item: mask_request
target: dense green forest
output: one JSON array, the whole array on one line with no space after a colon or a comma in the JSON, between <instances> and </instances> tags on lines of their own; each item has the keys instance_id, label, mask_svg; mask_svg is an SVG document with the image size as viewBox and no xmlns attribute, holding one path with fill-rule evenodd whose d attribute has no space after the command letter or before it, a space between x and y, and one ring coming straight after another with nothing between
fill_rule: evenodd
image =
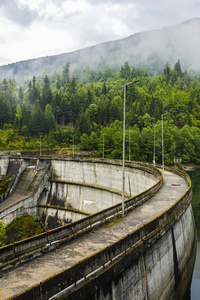
<instances>
[{"instance_id":1,"label":"dense green forest","mask_svg":"<svg viewBox=\"0 0 200 300\"><path fill-rule=\"evenodd\" d=\"M49 78L47 74L43 79L33 76L31 81L17 87L14 79L4 79L0 84L0 150L14 150L39 149L41 140L42 147L47 149L60 148L67 148L74 143L79 146L81 150L94 151L97 156L102 156L104 139L104 157L111 158L122 158L122 142L124 98L124 84L138 79L137 83L128 85L126 91L126 159L152 162L154 147L154 133L156 129L156 162L161 163L161 146L162 134L161 114L169 113L163 117L165 156L165 164L172 164L174 158L181 157L184 163L200 163L200 80L188 75L187 71L182 70L180 60L172 67L166 62L162 74L151 76L145 71L137 68L131 68L126 61L119 71L113 71L108 66L104 72L97 70L86 68L79 72L79 76L70 76L70 63L64 65L62 76Z\"/></svg>"}]
</instances>

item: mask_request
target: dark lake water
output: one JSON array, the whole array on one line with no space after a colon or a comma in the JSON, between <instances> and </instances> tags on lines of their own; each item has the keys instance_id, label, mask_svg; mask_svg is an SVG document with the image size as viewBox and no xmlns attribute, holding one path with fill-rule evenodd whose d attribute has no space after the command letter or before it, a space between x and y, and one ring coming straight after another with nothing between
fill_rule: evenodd
<instances>
[{"instance_id":1,"label":"dark lake water","mask_svg":"<svg viewBox=\"0 0 200 300\"><path fill-rule=\"evenodd\" d=\"M200 298L200 241L198 241L198 246L196 260L194 272L191 287L191 300L199 300Z\"/></svg>"},{"instance_id":2,"label":"dark lake water","mask_svg":"<svg viewBox=\"0 0 200 300\"><path fill-rule=\"evenodd\" d=\"M192 188L193 192L192 203L193 210L198 237L197 253L196 260L193 277L191 287L191 300L199 300L200 298L200 169L198 169L194 170L186 171L190 177L192 182Z\"/></svg>"}]
</instances>

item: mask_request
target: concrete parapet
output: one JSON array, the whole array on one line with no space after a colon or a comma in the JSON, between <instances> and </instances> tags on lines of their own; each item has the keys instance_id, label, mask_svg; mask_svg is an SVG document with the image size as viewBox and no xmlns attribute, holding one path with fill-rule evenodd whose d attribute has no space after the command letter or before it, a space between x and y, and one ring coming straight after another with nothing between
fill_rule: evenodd
<instances>
[{"instance_id":1,"label":"concrete parapet","mask_svg":"<svg viewBox=\"0 0 200 300\"><path fill-rule=\"evenodd\" d=\"M139 227L108 246L96 252L68 268L40 282L27 290L12 297L12 299L41 299L45 300L53 296L53 299L70 299L74 300L81 299L151 299L182 299L187 285L190 282L194 265L196 248L196 234L191 205L192 194L190 178L182 172L178 172L179 176L183 177L187 183L179 190L184 193L178 193L180 199L174 198L173 203L167 206L156 215ZM121 203L120 203L77 221L26 240L0 249L0 257L2 257L1 269L5 269L26 261L53 249L111 220L115 220L121 216ZM163 179L160 171L147 165L142 171L142 163L135 173L144 173L146 177L154 177L155 184L137 195L125 201L125 214L143 203L158 191L162 184ZM88 168L88 160L86 164L87 173L81 172L84 180L90 177L92 173L97 167ZM118 172L117 162L113 162L115 171L111 176ZM110 183L114 182L111 178ZM146 172L149 167L150 171Z\"/></svg>"},{"instance_id":2,"label":"concrete parapet","mask_svg":"<svg viewBox=\"0 0 200 300\"><path fill-rule=\"evenodd\" d=\"M54 295L53 299L81 300L94 298L101 299L182 299L187 285L191 279L194 264L196 247L196 235L191 205L191 184L189 184L187 191L176 203L161 215L140 227L109 246L97 252L67 269L53 276L48 278L32 288L12 297L12 299L48 299ZM81 230L81 223L77 221L77 226L76 230ZM84 225L89 227L89 222ZM86 218L86 222L90 219Z\"/></svg>"},{"instance_id":3,"label":"concrete parapet","mask_svg":"<svg viewBox=\"0 0 200 300\"><path fill-rule=\"evenodd\" d=\"M58 181L73 182L84 184L84 183L89 184L95 186L101 186L116 190L122 190L122 162L116 160L78 159L66 159L62 160L54 159L52 161L52 167L53 171L52 176L52 180ZM134 196L142 192L150 187L156 183L160 175L158 175L156 169L150 165L146 164L131 162L126 162L126 171L125 192Z\"/></svg>"},{"instance_id":4,"label":"concrete parapet","mask_svg":"<svg viewBox=\"0 0 200 300\"><path fill-rule=\"evenodd\" d=\"M56 247L62 244L71 239L75 238L79 235L98 227L102 225L102 224L120 217L122 212L121 203L118 204L98 212L82 219L76 221L72 223L49 231L43 234L38 236L38 241L36 236L17 243L13 245L13 254L16 259L19 253L22 255L45 246L44 239L46 240L46 244L50 246L45 248L45 252L52 249L51 244L56 241L53 246ZM129 200L125 201L125 213L127 213L150 198L154 194L159 190L162 185L162 175L160 171L149 167L150 171L154 172L154 177L156 177L158 181L151 187L147 190L141 193L134 197L131 197ZM10 262L5 266L7 259L5 255L6 247L2 247L4 248L0 248L0 257L2 265L0 265L1 270L2 269L6 268L14 266L12 262ZM1 250L5 254L1 256ZM18 248L15 252L15 249L16 244ZM146 171L148 169L145 165ZM39 249L39 253L42 253ZM17 250L21 248L21 250Z\"/></svg>"}]
</instances>

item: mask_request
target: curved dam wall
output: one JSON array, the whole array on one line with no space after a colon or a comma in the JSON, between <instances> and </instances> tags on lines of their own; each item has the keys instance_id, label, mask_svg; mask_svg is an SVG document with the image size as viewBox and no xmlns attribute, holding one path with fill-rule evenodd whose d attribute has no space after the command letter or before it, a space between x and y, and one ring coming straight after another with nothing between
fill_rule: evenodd
<instances>
[{"instance_id":1,"label":"curved dam wall","mask_svg":"<svg viewBox=\"0 0 200 300\"><path fill-rule=\"evenodd\" d=\"M86 160L52 160L52 178L49 183L46 194L38 201L43 204L56 204L75 209L88 213L95 213L101 210L109 207L121 202L122 180L122 169L121 162L114 161ZM126 164L126 172L125 193L126 198L137 195L151 187L158 181L158 176L155 172L151 171L151 167L145 167L141 164L132 163Z\"/></svg>"},{"instance_id":2,"label":"curved dam wall","mask_svg":"<svg viewBox=\"0 0 200 300\"><path fill-rule=\"evenodd\" d=\"M13 191L17 188L17 184L20 180L20 177L27 167L33 162L37 165L38 170L51 162L51 175L45 178L44 182L37 191L33 191L31 197L25 197L17 202L12 204L0 211L0 218L7 224L11 223L15 217L21 217L25 212L35 217L39 215L42 220L48 225L47 228L51 229L64 224L77 220L83 216L89 214L93 214L121 202L122 178L122 162L115 160L85 159L77 159L68 158L62 159L39 157L27 157L17 156L9 159L13 162L20 162L20 167L16 175L16 179L14 185L11 189ZM141 163L126 162L126 166L125 199L141 193L157 183L159 176L152 167ZM9 164L8 157L0 160L0 164L5 174ZM68 213L64 212L60 207L72 210ZM53 208L49 208L48 205L58 206ZM38 209L39 204L44 206Z\"/></svg>"},{"instance_id":3,"label":"curved dam wall","mask_svg":"<svg viewBox=\"0 0 200 300\"><path fill-rule=\"evenodd\" d=\"M191 204L192 196L191 183L189 177L185 174L181 172L178 173L188 181L188 189L184 195L171 207L162 214L144 225L120 240L116 243L102 250L101 255L95 254L88 262L82 261L85 268L93 264L92 260L97 258L101 260L102 267L92 276L79 285L54 297L54 299L60 299L59 296L69 300L82 299L99 299L103 300L114 299L118 300L122 299L133 300L148 299L152 300L157 299L183 299L185 295L187 287L190 285L196 256L196 242L197 240L195 226ZM105 267L105 258L107 254L111 265ZM90 272L95 272L91 267ZM83 273L79 276L82 278ZM121 255L117 255L120 251Z\"/></svg>"},{"instance_id":4,"label":"curved dam wall","mask_svg":"<svg viewBox=\"0 0 200 300\"><path fill-rule=\"evenodd\" d=\"M51 161L52 169L52 174L51 178L47 184L38 201L41 205L52 205L57 206L57 210L48 209L48 207L39 209L39 215L49 230L58 226L63 225L70 221L74 221L79 219L80 213L72 213L71 210L77 210L85 214L92 214L122 202L122 168L121 161L114 160L88 159L68 159L54 159ZM158 181L159 176L152 167L141 163L126 162L126 176L125 189L126 187L125 199L126 199L139 194L151 187ZM65 208L70 210L66 215L59 207Z\"/></svg>"},{"instance_id":5,"label":"curved dam wall","mask_svg":"<svg viewBox=\"0 0 200 300\"><path fill-rule=\"evenodd\" d=\"M151 300L158 299L183 299L186 291L186 287L190 284L194 266L196 253L195 248L196 234L193 219L192 205L186 206L183 214L173 220L174 224L167 224L162 228L156 228L156 233L150 235L131 249L119 259L112 263L112 267L99 271L99 277L95 277L80 287L75 289L67 294L67 300L84 299L126 299L133 300L147 299ZM96 290L88 296L88 290L94 290L94 286ZM58 296L53 299L59 299Z\"/></svg>"},{"instance_id":6,"label":"curved dam wall","mask_svg":"<svg viewBox=\"0 0 200 300\"><path fill-rule=\"evenodd\" d=\"M96 299L107 300L112 299L119 300L123 299L132 300L137 300L146 299L150 300L161 299L184 299L187 287L190 285L196 256L196 233L194 225L192 208L189 200L179 213L174 215L172 219L165 222L163 226L159 226L157 221L152 230L152 222L146 224L133 233L118 242L117 244L102 250L101 255L96 254L87 261L79 262L79 269L74 270L66 270L66 273L50 279L45 282L45 286L46 292L54 282L66 282L68 277L76 272L82 279L83 274L80 270L82 264L88 272L93 270L91 266L96 264L96 259L100 260L102 267L96 274L85 280L80 284L75 285L70 290L53 297L53 299L65 299L69 300L86 299L90 300ZM105 265L105 256L111 263L107 268ZM159 221L166 219L167 212ZM118 252L122 252L122 255L115 258ZM147 232L147 236L143 237Z\"/></svg>"},{"instance_id":7,"label":"curved dam wall","mask_svg":"<svg viewBox=\"0 0 200 300\"><path fill-rule=\"evenodd\" d=\"M95 186L78 183L61 182L49 181L49 192L44 195L40 197L39 202L41 204L48 204L60 206L65 207L71 209L76 209L83 212L91 214L95 213L101 210L109 207L114 205L118 203L122 200L122 196L120 191L118 191L102 187Z\"/></svg>"},{"instance_id":8,"label":"curved dam wall","mask_svg":"<svg viewBox=\"0 0 200 300\"><path fill-rule=\"evenodd\" d=\"M119 258L108 268L103 269L91 279L86 282L80 287L78 287L66 294L66 299L70 300L81 299L114 299L118 300L123 299L131 300L150 299L148 300L163 299L183 299L187 287L190 283L192 276L195 259L195 241L196 239L193 220L193 215L191 205L189 205L180 218L177 219L174 224L170 226L169 224L165 227L156 229L156 236L153 234L141 241L130 249L120 258ZM93 290L89 296L87 292ZM53 299L60 299L58 296Z\"/></svg>"},{"instance_id":9,"label":"curved dam wall","mask_svg":"<svg viewBox=\"0 0 200 300\"><path fill-rule=\"evenodd\" d=\"M76 239L78 236L90 231L98 228L103 225L120 218L122 214L122 204L120 200L120 203L100 211L94 214L90 214L84 217L82 213L82 218L73 222L60 227L49 230L41 234L0 248L0 270L8 269L21 263L39 256L45 252L50 251L66 243L71 240ZM135 209L136 207L141 205L149 199L161 188L163 181L162 173L157 169L148 166L144 164L140 164L140 168L144 168L145 172L153 173L154 178L157 177L157 182L152 187L141 193L126 200L124 204L125 208L125 214L127 214ZM51 214L52 209L58 213L58 209L52 205L39 204L39 210L49 208ZM68 218L72 217L72 215L67 214L65 208L61 208L60 210ZM75 213L75 210L71 210L71 214ZM80 214L79 210L78 214Z\"/></svg>"},{"instance_id":10,"label":"curved dam wall","mask_svg":"<svg viewBox=\"0 0 200 300\"><path fill-rule=\"evenodd\" d=\"M40 219L46 228L51 229L56 228L60 226L65 226L63 225L68 224L81 219L88 216L88 214L80 211L67 208L63 207L60 207L52 205L44 205L40 203L39 202L38 208L38 212Z\"/></svg>"},{"instance_id":11,"label":"curved dam wall","mask_svg":"<svg viewBox=\"0 0 200 300\"><path fill-rule=\"evenodd\" d=\"M87 184L100 186L105 187L119 191L122 191L122 165L121 161L111 160L80 159L73 159L57 160L53 159L52 162L52 180L67 182L71 182ZM125 184L126 190L124 191L128 194L135 195L140 193L147 189L156 183L158 179L157 175L153 172L154 171L150 172L150 166L145 169L144 164L142 164L131 162L130 163L126 162L126 180Z\"/></svg>"},{"instance_id":12,"label":"curved dam wall","mask_svg":"<svg viewBox=\"0 0 200 300\"><path fill-rule=\"evenodd\" d=\"M50 277L31 288L14 297L13 299L27 300L36 299L48 299L53 296L53 299L66 299L70 300L85 299L91 300L96 299L106 300L111 299L119 300L123 299L132 300L151 299L149 300L162 299L183 299L188 284L190 284L196 255L196 233L191 204L192 194L191 183L186 174L182 173L182 175L188 183L188 189L180 199L172 206L154 219L128 234L116 242L97 252L67 269L54 276ZM59 293L56 297L56 292Z\"/></svg>"}]
</instances>

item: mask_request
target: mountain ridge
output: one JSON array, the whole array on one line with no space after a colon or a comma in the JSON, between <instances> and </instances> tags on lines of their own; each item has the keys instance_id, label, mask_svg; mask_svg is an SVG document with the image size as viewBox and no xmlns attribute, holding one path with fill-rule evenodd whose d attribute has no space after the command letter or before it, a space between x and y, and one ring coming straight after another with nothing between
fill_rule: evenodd
<instances>
[{"instance_id":1,"label":"mountain ridge","mask_svg":"<svg viewBox=\"0 0 200 300\"><path fill-rule=\"evenodd\" d=\"M110 41L95 45L85 48L66 53L26 60L6 65L0 66L0 79L14 78L17 80L27 80L31 79L33 75L37 76L52 75L61 75L63 67L67 61L70 63L70 71L75 74L81 69L87 67L94 69L98 68L103 70L108 66L112 69L118 70L127 60L131 67L136 67L146 69L151 73L161 73L167 61L172 65L179 59L184 70L198 73L200 70L200 56L198 51L200 44L200 18L194 18L173 26L147 31L139 32L119 40Z\"/></svg>"}]
</instances>

